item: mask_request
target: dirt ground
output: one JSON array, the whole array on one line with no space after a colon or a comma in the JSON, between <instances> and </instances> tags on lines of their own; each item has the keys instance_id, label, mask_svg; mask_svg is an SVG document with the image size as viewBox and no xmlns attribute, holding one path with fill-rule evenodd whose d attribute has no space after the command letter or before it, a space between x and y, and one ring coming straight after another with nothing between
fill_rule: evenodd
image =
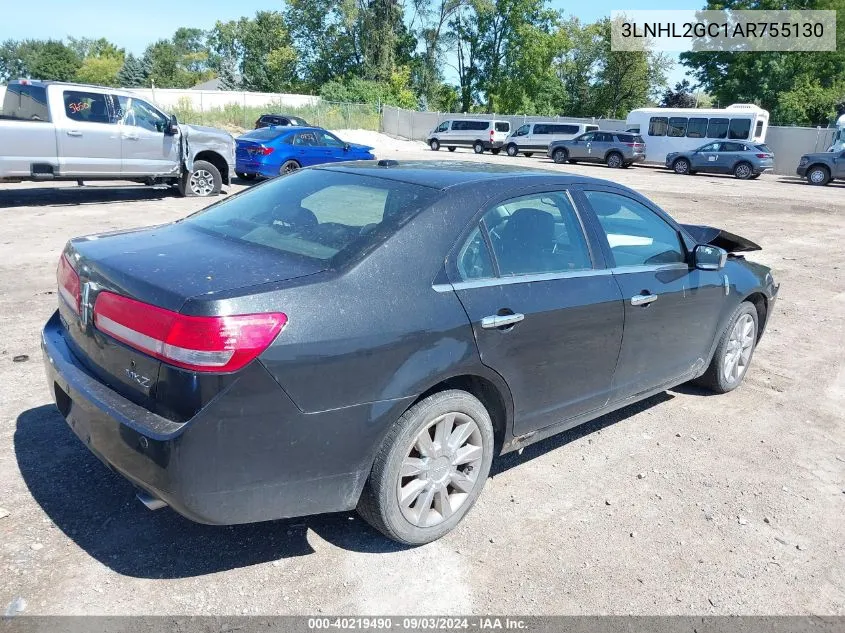
<instances>
[{"instance_id":1,"label":"dirt ground","mask_svg":"<svg viewBox=\"0 0 845 633\"><path fill-rule=\"evenodd\" d=\"M579 173L622 182L650 197L681 221L721 226L760 243L764 250L752 258L772 267L782 285L776 310L741 389L715 397L684 386L498 460L477 506L454 533L428 546L408 550L385 540L351 513L227 528L195 525L167 509L151 513L135 500L131 485L105 469L68 430L48 395L39 349L39 330L56 306L55 266L64 243L72 236L175 220L207 204L201 200L180 199L164 188L58 185L0 185L0 555L0 614L402 614L409 613L478 614L845 614L845 186L811 187L795 179L767 175L750 183L719 176L682 177L652 167L611 170L601 166L557 166L544 159L441 152L369 133L347 132L346 139L376 144L379 158L506 161Z\"/></svg>"}]
</instances>

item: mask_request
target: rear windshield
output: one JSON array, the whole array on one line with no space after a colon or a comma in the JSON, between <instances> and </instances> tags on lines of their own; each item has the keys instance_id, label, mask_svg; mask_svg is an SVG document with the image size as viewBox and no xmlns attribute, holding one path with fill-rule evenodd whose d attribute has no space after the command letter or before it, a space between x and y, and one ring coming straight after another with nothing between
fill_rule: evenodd
<instances>
[{"instance_id":1,"label":"rear windshield","mask_svg":"<svg viewBox=\"0 0 845 633\"><path fill-rule=\"evenodd\" d=\"M0 118L33 121L49 122L50 118L45 87L36 85L11 84L7 86L0 114Z\"/></svg>"},{"instance_id":2,"label":"rear windshield","mask_svg":"<svg viewBox=\"0 0 845 633\"><path fill-rule=\"evenodd\" d=\"M266 127L253 130L246 133L239 137L238 140L266 141L273 140L281 136L291 133L290 130L280 129L273 127Z\"/></svg>"},{"instance_id":3,"label":"rear windshield","mask_svg":"<svg viewBox=\"0 0 845 633\"><path fill-rule=\"evenodd\" d=\"M330 266L359 257L387 239L421 210L430 205L440 193L431 188L362 175L325 170L306 169L262 184L187 218L185 222L208 232L321 262Z\"/></svg>"}]
</instances>

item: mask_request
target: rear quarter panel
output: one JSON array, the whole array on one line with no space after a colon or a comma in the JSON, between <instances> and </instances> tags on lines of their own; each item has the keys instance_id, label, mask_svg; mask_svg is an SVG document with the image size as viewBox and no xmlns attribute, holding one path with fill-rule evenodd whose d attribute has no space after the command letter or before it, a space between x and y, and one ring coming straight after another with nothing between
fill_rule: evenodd
<instances>
[{"instance_id":1,"label":"rear quarter panel","mask_svg":"<svg viewBox=\"0 0 845 633\"><path fill-rule=\"evenodd\" d=\"M58 157L56 135L56 127L53 123L34 121L17 121L0 119L0 170L0 178L27 178L31 176L31 165L35 163L50 164L58 171Z\"/></svg>"}]
</instances>

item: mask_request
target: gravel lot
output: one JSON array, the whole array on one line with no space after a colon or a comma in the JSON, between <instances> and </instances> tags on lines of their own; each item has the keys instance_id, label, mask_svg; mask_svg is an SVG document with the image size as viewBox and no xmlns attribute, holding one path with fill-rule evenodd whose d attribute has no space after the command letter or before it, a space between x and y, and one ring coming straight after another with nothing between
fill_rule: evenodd
<instances>
[{"instance_id":1,"label":"gravel lot","mask_svg":"<svg viewBox=\"0 0 845 633\"><path fill-rule=\"evenodd\" d=\"M56 305L55 266L64 243L72 236L174 220L204 206L203 200L180 199L164 188L57 185L0 185L0 385L0 613L63 614L513 613L518 614L845 614L845 207L845 185L813 188L793 179L768 175L750 183L719 176L680 177L651 167L620 170L578 165L565 170L619 181L651 197L679 220L721 226L761 243L765 249L753 258L772 267L782 286L776 311L743 386L726 396L711 396L683 386L497 461L480 501L457 531L435 544L407 550L386 541L351 513L228 528L195 525L167 509L152 513L136 502L130 485L105 469L69 431L47 394L39 349L39 330ZM514 162L527 166L559 168L547 160L429 151L425 146L355 131L340 136L376 146L379 157Z\"/></svg>"}]
</instances>

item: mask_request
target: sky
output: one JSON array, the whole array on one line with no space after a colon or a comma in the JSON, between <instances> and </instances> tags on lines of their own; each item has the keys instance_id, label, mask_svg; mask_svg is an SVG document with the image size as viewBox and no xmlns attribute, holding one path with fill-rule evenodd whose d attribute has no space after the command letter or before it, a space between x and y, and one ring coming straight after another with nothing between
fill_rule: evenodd
<instances>
[{"instance_id":1,"label":"sky","mask_svg":"<svg viewBox=\"0 0 845 633\"><path fill-rule=\"evenodd\" d=\"M231 0L203 0L200 11L196 2L175 2L171 0L146 0L130 3L108 3L95 0L39 0L37 13L25 2L18 0L0 0L0 41L11 39L62 39L68 36L97 38L104 37L132 53L141 54L148 44L156 40L170 37L177 28L182 26L209 29L218 21L227 21L247 15L251 16L260 10L278 10L282 8L281 0L255 0L251 2L235 2ZM660 0L593 0L589 2L575 2L563 0L551 0L551 6L588 23L609 15L612 9L665 9L665 3ZM705 4L704 0L674 0L672 9L699 9ZM668 80L673 84L684 77L684 71L677 63Z\"/></svg>"}]
</instances>

